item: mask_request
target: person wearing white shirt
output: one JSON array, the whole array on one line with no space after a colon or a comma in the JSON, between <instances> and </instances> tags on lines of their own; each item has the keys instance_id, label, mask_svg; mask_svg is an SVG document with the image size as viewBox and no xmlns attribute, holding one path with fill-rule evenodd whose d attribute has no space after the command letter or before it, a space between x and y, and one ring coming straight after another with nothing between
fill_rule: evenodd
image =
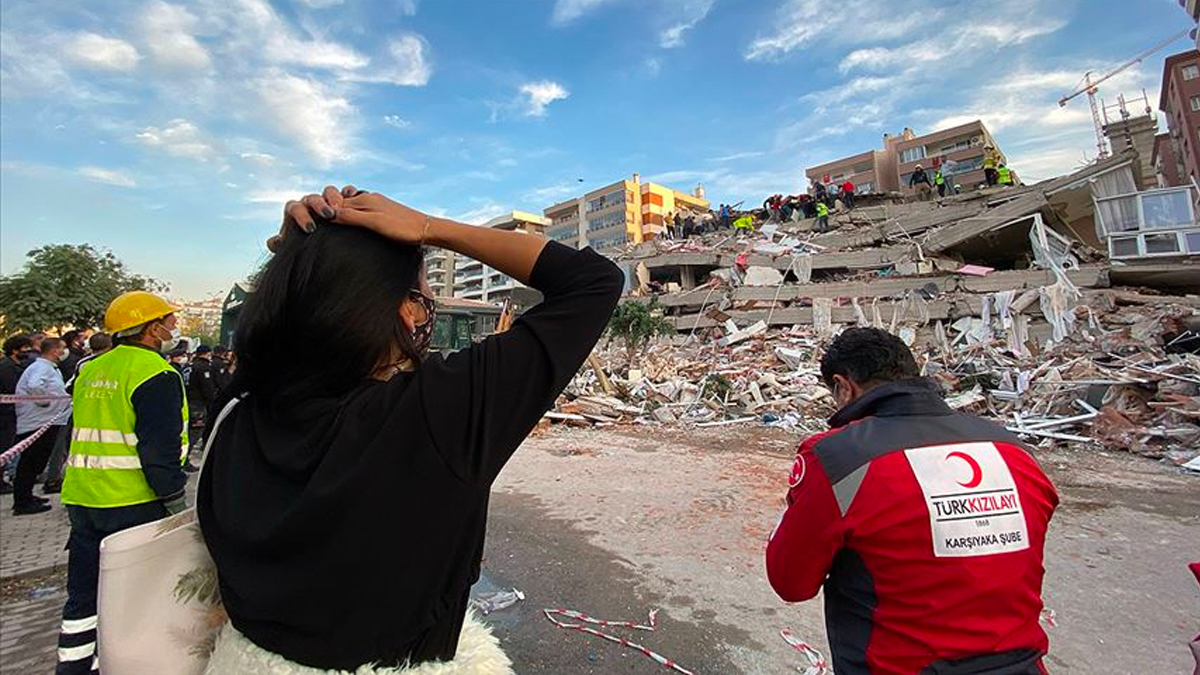
<instances>
[{"instance_id":1,"label":"person wearing white shirt","mask_svg":"<svg viewBox=\"0 0 1200 675\"><path fill-rule=\"evenodd\" d=\"M17 384L15 394L20 397L45 397L49 400L20 401L16 403L17 443L26 440L47 424L52 426L21 453L14 478L14 497L13 514L28 515L50 510L49 501L33 495L33 488L38 475L45 469L57 437L67 422L71 406L58 363L67 355L66 342L57 338L46 338L41 345L41 357L26 368Z\"/></svg>"}]
</instances>

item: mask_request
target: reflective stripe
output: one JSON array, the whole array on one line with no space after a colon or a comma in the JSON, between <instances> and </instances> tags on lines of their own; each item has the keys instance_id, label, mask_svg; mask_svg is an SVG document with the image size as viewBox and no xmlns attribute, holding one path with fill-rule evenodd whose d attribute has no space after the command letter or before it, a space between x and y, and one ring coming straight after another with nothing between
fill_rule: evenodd
<instances>
[{"instance_id":1,"label":"reflective stripe","mask_svg":"<svg viewBox=\"0 0 1200 675\"><path fill-rule=\"evenodd\" d=\"M136 446L138 441L136 434L132 433L126 433L116 430L104 429L82 428L77 427L73 429L72 440L79 442L90 442L120 444L131 446Z\"/></svg>"},{"instance_id":2,"label":"reflective stripe","mask_svg":"<svg viewBox=\"0 0 1200 675\"><path fill-rule=\"evenodd\" d=\"M91 657L95 654L96 646L95 641L87 644L75 647L62 647L58 648L58 658L59 662L69 662L82 660Z\"/></svg>"},{"instance_id":3,"label":"reflective stripe","mask_svg":"<svg viewBox=\"0 0 1200 675\"><path fill-rule=\"evenodd\" d=\"M68 458L68 466L83 469L141 469L142 467L139 457L134 455L116 456L100 456L76 454L71 454Z\"/></svg>"},{"instance_id":4,"label":"reflective stripe","mask_svg":"<svg viewBox=\"0 0 1200 675\"><path fill-rule=\"evenodd\" d=\"M62 623L62 632L68 634L76 634L97 628L97 616L93 616L81 619L64 619Z\"/></svg>"}]
</instances>

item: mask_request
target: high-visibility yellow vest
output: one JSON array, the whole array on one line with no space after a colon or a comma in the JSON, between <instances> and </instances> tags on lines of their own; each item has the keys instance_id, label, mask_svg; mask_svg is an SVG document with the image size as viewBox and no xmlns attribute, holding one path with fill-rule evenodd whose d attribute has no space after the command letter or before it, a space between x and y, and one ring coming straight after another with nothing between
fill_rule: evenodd
<instances>
[{"instance_id":1,"label":"high-visibility yellow vest","mask_svg":"<svg viewBox=\"0 0 1200 675\"><path fill-rule=\"evenodd\" d=\"M983 161L983 165L985 169L990 168L995 168L997 164L997 155L991 152L986 152Z\"/></svg>"},{"instance_id":2,"label":"high-visibility yellow vest","mask_svg":"<svg viewBox=\"0 0 1200 675\"><path fill-rule=\"evenodd\" d=\"M1001 166L998 170L998 180L999 184L1006 185L1012 183L1011 170L1006 166Z\"/></svg>"},{"instance_id":3,"label":"high-visibility yellow vest","mask_svg":"<svg viewBox=\"0 0 1200 675\"><path fill-rule=\"evenodd\" d=\"M817 202L816 207L816 212L818 217L823 217L828 216L829 212L828 206L822 202Z\"/></svg>"},{"instance_id":4,"label":"high-visibility yellow vest","mask_svg":"<svg viewBox=\"0 0 1200 675\"><path fill-rule=\"evenodd\" d=\"M159 497L149 485L143 472L138 454L132 396L138 387L153 377L167 371L179 379L179 386L183 389L182 378L161 355L143 348L122 345L88 362L77 377L72 398L74 424L67 467L62 492L62 503L97 508L113 508L157 501ZM184 393L180 447L180 464L186 460L188 447L188 407Z\"/></svg>"},{"instance_id":5,"label":"high-visibility yellow vest","mask_svg":"<svg viewBox=\"0 0 1200 675\"><path fill-rule=\"evenodd\" d=\"M750 216L743 216L734 221L734 227L737 229L742 229L753 230L753 218Z\"/></svg>"},{"instance_id":6,"label":"high-visibility yellow vest","mask_svg":"<svg viewBox=\"0 0 1200 675\"><path fill-rule=\"evenodd\" d=\"M941 185L945 183L944 177L941 171L939 169L935 174L934 181L936 185Z\"/></svg>"}]
</instances>

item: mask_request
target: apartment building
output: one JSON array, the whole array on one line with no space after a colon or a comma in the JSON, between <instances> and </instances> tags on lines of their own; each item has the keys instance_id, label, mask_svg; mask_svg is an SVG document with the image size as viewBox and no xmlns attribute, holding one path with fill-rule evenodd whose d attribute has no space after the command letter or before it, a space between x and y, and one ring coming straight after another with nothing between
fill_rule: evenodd
<instances>
[{"instance_id":1,"label":"apartment building","mask_svg":"<svg viewBox=\"0 0 1200 675\"><path fill-rule=\"evenodd\" d=\"M1001 162L1006 162L1006 158L982 122L977 120L930 134L902 139L895 143L899 189L902 194L910 194L914 191L909 186L909 181L918 164L932 175L932 170L941 169L949 184L962 186L966 191L986 182L983 168L985 147L992 146L999 154Z\"/></svg>"},{"instance_id":2,"label":"apartment building","mask_svg":"<svg viewBox=\"0 0 1200 675\"><path fill-rule=\"evenodd\" d=\"M839 185L849 180L855 184L857 193L892 192L911 193L908 182L916 166L920 165L928 171L940 168L950 183L962 185L965 189L972 188L985 181L983 169L984 148L989 145L996 147L996 143L981 121L972 122L918 137L911 128L905 128L898 134L884 134L882 149L875 149L808 168L805 173L808 180L828 185Z\"/></svg>"},{"instance_id":3,"label":"apartment building","mask_svg":"<svg viewBox=\"0 0 1200 675\"><path fill-rule=\"evenodd\" d=\"M455 285L454 281L457 255L451 251L439 248L429 248L426 254L425 260L427 280L436 298L454 297Z\"/></svg>"},{"instance_id":4,"label":"apartment building","mask_svg":"<svg viewBox=\"0 0 1200 675\"><path fill-rule=\"evenodd\" d=\"M1200 176L1200 51L1192 49L1173 55L1165 59L1159 106L1160 110L1165 114L1172 151L1177 163L1177 185L1189 184Z\"/></svg>"},{"instance_id":5,"label":"apartment building","mask_svg":"<svg viewBox=\"0 0 1200 675\"><path fill-rule=\"evenodd\" d=\"M511 277L480 262L464 256L454 256L452 281L454 297L497 304L509 299L522 304L526 296L519 290L528 288ZM521 232L532 236L545 237L547 227L551 225L550 219L531 213L515 210L490 220L480 226ZM433 287L433 278L431 274L429 284Z\"/></svg>"},{"instance_id":6,"label":"apartment building","mask_svg":"<svg viewBox=\"0 0 1200 675\"><path fill-rule=\"evenodd\" d=\"M815 182L827 185L842 185L848 180L854 184L857 192L862 194L874 192L891 192L899 190L898 179L896 172L896 155L894 147L897 138L885 134L884 138L885 150L872 150L809 168L805 173L809 183ZM905 131L911 135L911 130Z\"/></svg>"},{"instance_id":7,"label":"apartment building","mask_svg":"<svg viewBox=\"0 0 1200 675\"><path fill-rule=\"evenodd\" d=\"M640 175L635 173L632 178L618 181L578 197L563 201L546 208L543 213L550 223L546 228L546 237L576 248L590 246L602 253L609 253L620 249L630 242L637 243L660 236L665 228L665 218L682 210L699 214L708 212L710 205L700 185L691 195L656 183L641 181Z\"/></svg>"}]
</instances>

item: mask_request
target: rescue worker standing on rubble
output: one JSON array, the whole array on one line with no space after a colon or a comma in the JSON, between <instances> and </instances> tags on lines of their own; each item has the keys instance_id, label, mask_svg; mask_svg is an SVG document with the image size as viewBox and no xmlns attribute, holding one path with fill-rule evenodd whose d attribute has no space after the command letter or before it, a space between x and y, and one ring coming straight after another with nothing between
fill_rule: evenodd
<instances>
[{"instance_id":1,"label":"rescue worker standing on rubble","mask_svg":"<svg viewBox=\"0 0 1200 675\"><path fill-rule=\"evenodd\" d=\"M997 170L998 181L999 185L1008 187L1013 185L1014 183L1012 172L1004 163L1001 163Z\"/></svg>"},{"instance_id":2,"label":"rescue worker standing on rubble","mask_svg":"<svg viewBox=\"0 0 1200 675\"><path fill-rule=\"evenodd\" d=\"M817 215L816 231L820 233L824 233L829 231L829 207L823 202L816 202L816 217Z\"/></svg>"},{"instance_id":3,"label":"rescue worker standing on rubble","mask_svg":"<svg viewBox=\"0 0 1200 675\"><path fill-rule=\"evenodd\" d=\"M116 338L116 346L83 366L73 386L74 429L61 496L71 523L66 601L59 643L57 675L95 672L97 627L97 592L101 540L109 535L184 510L186 477L182 467L187 447L187 405L182 378L161 355L180 339L173 306L149 292L135 291L118 296L105 311L105 328Z\"/></svg>"},{"instance_id":4,"label":"rescue worker standing on rubble","mask_svg":"<svg viewBox=\"0 0 1200 675\"><path fill-rule=\"evenodd\" d=\"M919 163L910 176L909 183L909 188L914 188L920 201L926 201L932 196L932 186L928 175Z\"/></svg>"},{"instance_id":5,"label":"rescue worker standing on rubble","mask_svg":"<svg viewBox=\"0 0 1200 675\"><path fill-rule=\"evenodd\" d=\"M989 145L984 147L984 153L983 164L986 182L989 187L996 185L998 181L998 173L997 166L1000 162L999 154L993 146Z\"/></svg>"},{"instance_id":6,"label":"rescue worker standing on rubble","mask_svg":"<svg viewBox=\"0 0 1200 675\"><path fill-rule=\"evenodd\" d=\"M934 182L938 193L939 199L945 197L947 187L945 178L940 167L935 169Z\"/></svg>"},{"instance_id":7,"label":"rescue worker standing on rubble","mask_svg":"<svg viewBox=\"0 0 1200 675\"><path fill-rule=\"evenodd\" d=\"M1018 436L986 420L950 409L936 384L922 378L911 352L898 337L874 328L848 328L833 341L821 359L821 376L841 407L829 422L831 429L804 440L790 474L785 510L767 545L766 572L776 594L789 603L811 599L824 587L826 621L835 672L840 675L921 673L1039 675L1049 643L1040 623L1045 533L1058 500L1054 487Z\"/></svg>"}]
</instances>

